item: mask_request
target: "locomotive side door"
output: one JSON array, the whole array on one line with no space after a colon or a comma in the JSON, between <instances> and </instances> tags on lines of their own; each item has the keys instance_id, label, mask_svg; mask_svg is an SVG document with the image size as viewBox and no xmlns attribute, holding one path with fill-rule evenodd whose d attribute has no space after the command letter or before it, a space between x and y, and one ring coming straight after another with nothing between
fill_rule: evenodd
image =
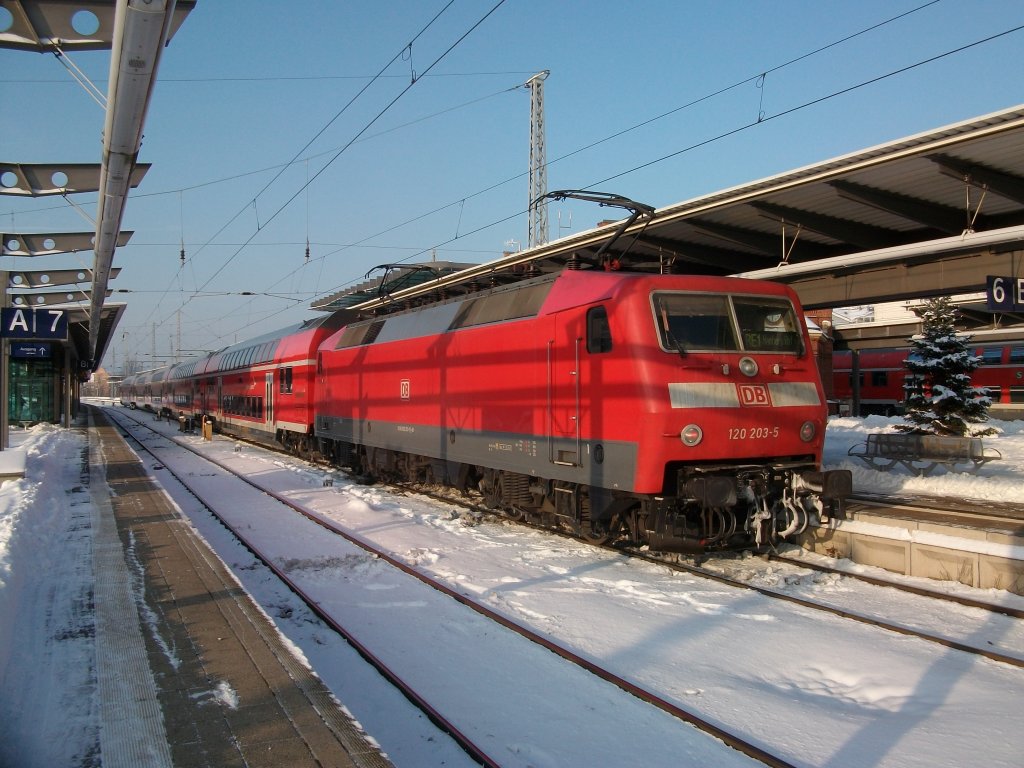
<instances>
[{"instance_id":1,"label":"locomotive side door","mask_svg":"<svg viewBox=\"0 0 1024 768\"><path fill-rule=\"evenodd\" d=\"M554 326L552 335L547 344L547 396L548 460L555 464L574 467L581 465L581 413L582 383L581 368L584 343L582 321L576 317L568 317L569 312L553 316Z\"/></svg>"}]
</instances>

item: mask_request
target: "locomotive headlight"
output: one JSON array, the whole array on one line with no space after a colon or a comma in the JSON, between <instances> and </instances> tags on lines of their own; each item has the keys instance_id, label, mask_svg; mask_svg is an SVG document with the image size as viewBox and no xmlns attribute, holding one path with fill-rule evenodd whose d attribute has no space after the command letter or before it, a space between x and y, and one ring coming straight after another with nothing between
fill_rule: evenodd
<instances>
[{"instance_id":1,"label":"locomotive headlight","mask_svg":"<svg viewBox=\"0 0 1024 768\"><path fill-rule=\"evenodd\" d=\"M755 360L749 357L744 357L739 360L738 366L741 372L748 377L754 377L758 372L758 366Z\"/></svg>"},{"instance_id":2,"label":"locomotive headlight","mask_svg":"<svg viewBox=\"0 0 1024 768\"><path fill-rule=\"evenodd\" d=\"M809 442L813 440L816 434L816 425L811 421L806 421L801 426L799 434L801 439L805 442Z\"/></svg>"},{"instance_id":3,"label":"locomotive headlight","mask_svg":"<svg viewBox=\"0 0 1024 768\"><path fill-rule=\"evenodd\" d=\"M693 447L697 445L702 441L703 433L700 427L695 424L690 424L683 428L680 433L680 439L687 447Z\"/></svg>"}]
</instances>

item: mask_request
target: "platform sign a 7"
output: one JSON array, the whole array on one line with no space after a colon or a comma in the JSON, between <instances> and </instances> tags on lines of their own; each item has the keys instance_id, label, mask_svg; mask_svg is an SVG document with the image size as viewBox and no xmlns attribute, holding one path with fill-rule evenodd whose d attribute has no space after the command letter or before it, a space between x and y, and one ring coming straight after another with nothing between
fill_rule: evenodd
<instances>
[{"instance_id":1,"label":"platform sign a 7","mask_svg":"<svg viewBox=\"0 0 1024 768\"><path fill-rule=\"evenodd\" d=\"M19 339L68 340L68 317L65 310L28 307L5 307L0 310L0 337Z\"/></svg>"}]
</instances>

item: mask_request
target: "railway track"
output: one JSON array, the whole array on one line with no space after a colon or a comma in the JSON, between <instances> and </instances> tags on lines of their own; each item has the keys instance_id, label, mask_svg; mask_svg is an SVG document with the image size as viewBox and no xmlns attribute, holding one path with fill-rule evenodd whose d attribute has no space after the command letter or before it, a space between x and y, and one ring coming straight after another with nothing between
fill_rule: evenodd
<instances>
[{"instance_id":1,"label":"railway track","mask_svg":"<svg viewBox=\"0 0 1024 768\"><path fill-rule=\"evenodd\" d=\"M643 551L591 543L591 545L663 566L679 572L706 578L736 588L755 591L765 596L916 638L1024 669L1024 653L1002 653L985 645L964 643L956 639L933 632L916 629L901 621L883 618L855 609L804 598L773 587L759 586L746 579L731 577L715 567L734 560L734 554L721 556L709 555L705 560L711 567L687 563L686 556L669 555L664 556ZM766 561L783 564L795 569L789 576L800 578L800 571L809 571L857 581L881 588L1001 615L1017 620L1024 620L1024 609L926 588L902 581L874 577L828 566L774 551L763 556ZM519 520L514 521L480 505L449 494L439 494L427 489L407 487L407 490L450 504L458 505L490 518L526 526L555 535L578 540L571 534ZM785 581L787 574L780 574L780 580Z\"/></svg>"},{"instance_id":2,"label":"railway track","mask_svg":"<svg viewBox=\"0 0 1024 768\"><path fill-rule=\"evenodd\" d=\"M957 639L910 626L904 619L884 618L859 609L831 604L788 593L785 589L754 584L748 579L732 577L718 568L733 558L711 556L707 561L712 567L691 564L676 556L664 556L611 546L606 550L665 566L674 570L710 579L735 588L754 591L768 597L930 642L1018 667L1024 668L1024 654L1003 653L985 645L964 643ZM771 560L797 570L788 576L800 579L800 571L811 571L844 579L851 579L882 588L1003 615L1015 619L1024 619L1024 610L918 586L901 581L876 578L776 553L766 556ZM477 515L484 515L505 521L509 519L472 501L454 494L436 493L430 489L397 485L396 487L466 509ZM530 526L556 535L572 537L567 534L547 528ZM419 572L409 568L408 573L420 578ZM315 515L309 518L320 524L325 524ZM937 510L961 514L964 510ZM341 529L331 529L340 535L346 535ZM396 567L407 569L402 563L395 561ZM883 503L876 498L869 501L879 505ZM296 509L301 514L309 516L303 509ZM786 580L788 574L780 574L781 580ZM460 595L452 594L454 598L461 601ZM515 523L529 525L520 520ZM361 547L362 542L352 541ZM442 586L441 591L451 591ZM917 508L924 509L919 502Z\"/></svg>"},{"instance_id":3,"label":"railway track","mask_svg":"<svg viewBox=\"0 0 1024 768\"><path fill-rule=\"evenodd\" d=\"M913 512L935 515L955 516L969 522L990 522L1017 525L1024 523L1024 505L1003 502L987 501L983 506L964 499L951 499L946 497L910 496L889 496L859 492L847 499L847 506L861 506L867 508L883 508L901 507Z\"/></svg>"},{"instance_id":4,"label":"railway track","mask_svg":"<svg viewBox=\"0 0 1024 768\"><path fill-rule=\"evenodd\" d=\"M663 604L660 599L678 600L681 604L692 604L698 608L697 613L702 613L701 605L710 602L723 602L734 606L716 620L712 619L707 627L702 623L692 626L700 628L697 633L702 639L706 632L716 632L722 623L727 621L729 629L717 642L732 645L726 640L733 632L738 637L746 637L753 645L740 644L735 647L719 647L715 644L690 647L690 655L685 654L678 656L678 660L663 663L663 659L644 658L643 667L636 664L623 665L623 656L610 646L599 652L592 652L590 643L579 644L581 626L565 627L568 631L564 636L574 638L570 646L570 651L588 658L616 657L616 673L631 682L654 692L656 696L669 700L672 705L696 703L697 707L691 711L698 717L726 730L743 734L745 740L752 741L758 749L783 756L777 763L765 758L758 759L771 765L785 764L789 761L802 765L824 760L823 756L830 754L830 749L839 749L842 739L830 746L828 739L821 740L821 736L832 728L838 728L837 733L842 732L843 720L836 721L826 714L821 715L822 721L814 725L814 717L802 725L802 730L817 734L812 742L804 741L798 751L790 738L777 739L775 734L786 732L786 725L783 721L753 723L747 718L735 716L748 709L745 697L728 702L721 698L722 688L740 691L744 690L749 678L740 673L738 677L730 668L713 665L707 670L690 670L690 659L699 664L700 654L723 653L729 665L738 662L742 654L757 649L758 661L755 679L760 681L764 670L770 670L768 677L777 680L783 691L790 691L807 685L808 690L818 690L822 682L819 676L823 674L826 682L832 677L829 668L846 666L843 659L845 653L857 653L855 647L868 645L873 648L879 645L883 666L890 664L887 654L893 654L904 659L893 669L915 669L919 664L941 652L956 653L961 662L954 663L956 667L966 664L986 677L990 675L1000 680L1013 680L1020 672L1020 664L979 667L968 659L989 654L975 654L971 648L965 648L970 655L950 644L933 641L923 644L916 643L908 645L902 640L886 639L886 632L872 633L880 624L857 621L849 630L823 629L836 624L814 619L814 614L821 614L819 609L810 610L811 606L797 605L795 611L781 606L787 604L779 602L779 607L773 609L767 604L776 600L763 601L759 595L756 602L738 596L739 592L730 586L727 591L717 590L712 586L702 586L701 583L716 584L702 574L694 573L681 583L672 577L672 573L686 573L681 569L669 569L666 562L655 558L655 568L640 563L639 571L634 563L635 559L624 557L622 552L606 553L595 558L582 554L583 551L601 552L577 540L572 540L575 544L555 545L543 543L550 538L527 534L526 539L530 541L529 547L552 552L572 551L568 558L585 557L587 562L602 563L575 567L568 571L557 569L549 572L562 573L553 579L545 578L541 572L536 579L523 573L524 584L537 584L546 590L561 592L577 591L572 585L592 581L597 573L597 579L626 579L628 600L632 588L628 586L644 572L642 589L646 589L646 580L650 579L651 590L658 590L664 587L672 592L661 598L655 598L654 602L630 621L635 621L643 631L637 632L635 640L627 641L631 649L629 654L631 662L639 662L635 656L638 643L641 650L654 628L644 628L647 623L665 624L656 605ZM542 636L563 637L560 620L557 632L545 632L543 603L524 602L520 611L517 597L514 602L509 602L505 595L518 595L518 587L487 587L483 585L516 580L512 579L494 579L491 571L474 575L473 566L466 561L454 570L442 566L452 547L452 555L464 560L466 553L458 550L462 534L455 535L456 531L466 530L466 544L473 544L481 534L484 538L484 552L489 547L497 547L499 541L506 542L510 550L509 557L518 560L515 550L526 543L516 531L521 526L517 524L481 527L479 536L475 526L464 524L470 516L457 513L453 508L459 500L441 497L445 506L453 505L446 509L416 497L422 494L419 488L416 493L390 494L380 487L355 484L350 485L345 481L346 487L344 498L365 500L374 506L383 502L384 506L363 519L361 530L382 541L388 541L388 536L379 537L377 528L385 532L394 525L396 517L388 508L414 511L407 515L407 519L416 521L415 536L418 542L422 536L424 541L418 545L429 555L431 550L444 554L439 564L428 558L419 565L419 569L433 571L444 584L458 594L465 596L488 597L487 605L497 606L499 615L511 616L514 621L533 628ZM1024 657L1024 643L1019 642L1020 624L1007 631L999 629L1009 626L1004 622L1015 622L1010 617L991 614L996 617L992 621L982 620L965 632L965 625L957 632L957 637L970 637L977 645L976 649L994 651L995 656ZM944 626L942 618L934 617L951 611L949 602L935 600L927 600L919 596L906 596L907 601L912 599L916 602L908 603L897 613L901 616L920 611L933 612L933 628L940 628ZM757 633L749 635L744 633L743 622L751 620L751 610L755 614L754 619L759 622L770 621L765 618L758 618L756 614L769 613L778 616L777 620L788 626L795 627L772 641L772 625L757 624ZM777 574L783 574L781 591L792 590L791 572L793 581L811 583L812 579L798 573L808 573L803 562L800 567L771 563ZM778 657L773 660L761 659L765 644L775 647L785 656L786 651L798 652L801 663L794 667L795 659ZM829 642L819 648L826 653L812 652L809 656L818 659L816 663L803 658L811 646L807 645L821 631ZM678 628L683 628L684 634L692 634L693 629L687 630L686 618L680 617L674 618L670 617L664 631L675 633ZM342 497L333 496L334 490L325 489L324 503L321 507L321 515L341 502ZM994 631L996 635L1004 635L1013 640L1015 647L1009 651L1001 645L1001 637L993 644L986 641L987 634L981 633ZM866 670L876 669L878 665L873 657L870 667L857 666L849 669L844 675L848 675L872 674ZM229 443L225 440L220 443L219 454L226 461L236 465L235 454L227 453ZM749 563L757 573L764 573L766 560L754 558ZM956 742L956 747L948 743L945 749L950 749L952 754L965 743L963 733ZM296 471L321 477L323 467L311 471L298 469L297 465L290 472ZM742 584L753 580L741 578L733 580L749 592L750 584ZM291 462L273 461L262 458L261 463L291 466ZM396 548L393 542L403 540L400 534L398 539L387 545L392 552L403 552L400 545ZM814 677L803 683L805 669L814 670ZM340 472L326 474L337 482L344 474ZM435 516L439 519L452 520L451 524L431 522ZM913 761L905 762L906 753L897 765L917 765ZM845 686L850 677L843 677L836 684ZM431 536L428 531L435 527L444 529ZM928 643L944 651L931 651L926 647ZM710 689L716 692L708 698L703 691ZM826 574L827 579L841 579L835 574ZM714 561L705 562L705 568L714 567ZM396 557L400 563L403 557L408 557L408 553ZM871 612L858 603L861 612ZM951 734L956 732L955 727L945 729ZM504 567L498 567L496 572L507 572ZM890 675L897 678L902 675L891 671ZM817 754L817 750L824 750L815 758L807 756ZM405 523L398 523L398 530L403 529ZM535 600L530 589L528 600ZM483 555L480 560L489 560L489 555ZM841 649L850 642L854 647ZM714 597L717 595L729 595L723 599ZM832 611L843 615L844 609ZM761 689L764 683L757 683L757 690ZM952 656L941 656L947 660L952 660ZM995 672L1000 666L1005 672ZM902 632L900 637L913 633ZM316 479L315 484L321 483L321 479ZM588 601L580 601L581 607ZM846 608L845 612L857 612ZM912 685L905 690L914 690ZM430 512L419 511L429 508ZM482 552L473 545L476 552ZM540 592L536 597L544 597ZM972 737L982 738L972 733ZM186 441L196 442L194 438ZM579 622L574 616L572 621ZM495 627L493 622L485 620ZM209 450L203 449L204 455ZM806 710L801 717L806 717ZM863 594L858 591L855 595Z\"/></svg>"},{"instance_id":5,"label":"railway track","mask_svg":"<svg viewBox=\"0 0 1024 768\"><path fill-rule=\"evenodd\" d=\"M911 594L919 595L960 605L1024 620L1024 610L1010 606L976 599L957 594L937 591L895 580L875 577L809 561L798 554L790 556L777 551L769 555L771 560L820 573L832 574L881 587L894 589Z\"/></svg>"},{"instance_id":6,"label":"railway track","mask_svg":"<svg viewBox=\"0 0 1024 768\"><path fill-rule=\"evenodd\" d=\"M188 477L173 471L162 456L123 425L129 420L139 429L144 429L201 458L333 534L343 538L381 561L493 622L649 705L716 738L733 749L765 765L781 768L792 768L793 764L735 733L664 697L619 675L548 637L512 620L482 603L415 568L363 538L343 528L288 498L236 472L229 466L160 433L141 420L118 413L116 422L139 449L149 454L191 492L205 509L220 521L254 556L292 591L318 618L355 648L361 656L395 686L441 730L453 738L472 760L486 766L501 765L429 700L429 693L421 693L358 638L358 633L329 612L276 562L274 556L252 541L243 528L218 511L219 504L191 487Z\"/></svg>"},{"instance_id":7,"label":"railway track","mask_svg":"<svg viewBox=\"0 0 1024 768\"><path fill-rule=\"evenodd\" d=\"M666 567L679 572L701 577L735 588L754 591L764 596L922 640L1024 669L1024 653L1003 653L981 644L966 643L951 637L913 627L899 620L885 618L848 607L843 607L788 593L784 589L757 585L746 579L732 577L714 568L715 563L729 562L732 558L709 556L705 562L710 563L712 567L688 564L675 555L663 556L639 551L603 546L611 551L626 552L629 556ZM901 582L872 577L773 553L764 558L794 568L856 580L882 588L1002 615L1015 620L1024 620L1024 610L924 588ZM537 528L561 536L569 535L546 528ZM604 545L592 544L598 548ZM784 573L780 580L785 581Z\"/></svg>"}]
</instances>

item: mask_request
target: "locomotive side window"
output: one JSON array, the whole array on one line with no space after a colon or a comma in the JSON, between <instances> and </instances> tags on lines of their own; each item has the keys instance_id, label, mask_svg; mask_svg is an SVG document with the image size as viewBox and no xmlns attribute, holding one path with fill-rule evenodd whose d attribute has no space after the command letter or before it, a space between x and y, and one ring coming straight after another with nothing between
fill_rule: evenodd
<instances>
[{"instance_id":1,"label":"locomotive side window","mask_svg":"<svg viewBox=\"0 0 1024 768\"><path fill-rule=\"evenodd\" d=\"M342 334L335 348L340 349L348 347L364 345L373 343L376 339L384 325L384 320L376 320L371 322L349 325Z\"/></svg>"},{"instance_id":2,"label":"locomotive side window","mask_svg":"<svg viewBox=\"0 0 1024 768\"><path fill-rule=\"evenodd\" d=\"M539 284L502 290L469 299L463 302L449 326L448 330L456 330L462 328L535 316L539 311L551 289L552 281L546 281Z\"/></svg>"},{"instance_id":3,"label":"locomotive side window","mask_svg":"<svg viewBox=\"0 0 1024 768\"><path fill-rule=\"evenodd\" d=\"M611 351L612 347L612 338L606 307L600 306L589 309L587 313L587 352L592 353L601 353Z\"/></svg>"},{"instance_id":4,"label":"locomotive side window","mask_svg":"<svg viewBox=\"0 0 1024 768\"><path fill-rule=\"evenodd\" d=\"M291 394L293 390L293 372L291 367L283 367L279 369L279 390L281 394Z\"/></svg>"}]
</instances>

